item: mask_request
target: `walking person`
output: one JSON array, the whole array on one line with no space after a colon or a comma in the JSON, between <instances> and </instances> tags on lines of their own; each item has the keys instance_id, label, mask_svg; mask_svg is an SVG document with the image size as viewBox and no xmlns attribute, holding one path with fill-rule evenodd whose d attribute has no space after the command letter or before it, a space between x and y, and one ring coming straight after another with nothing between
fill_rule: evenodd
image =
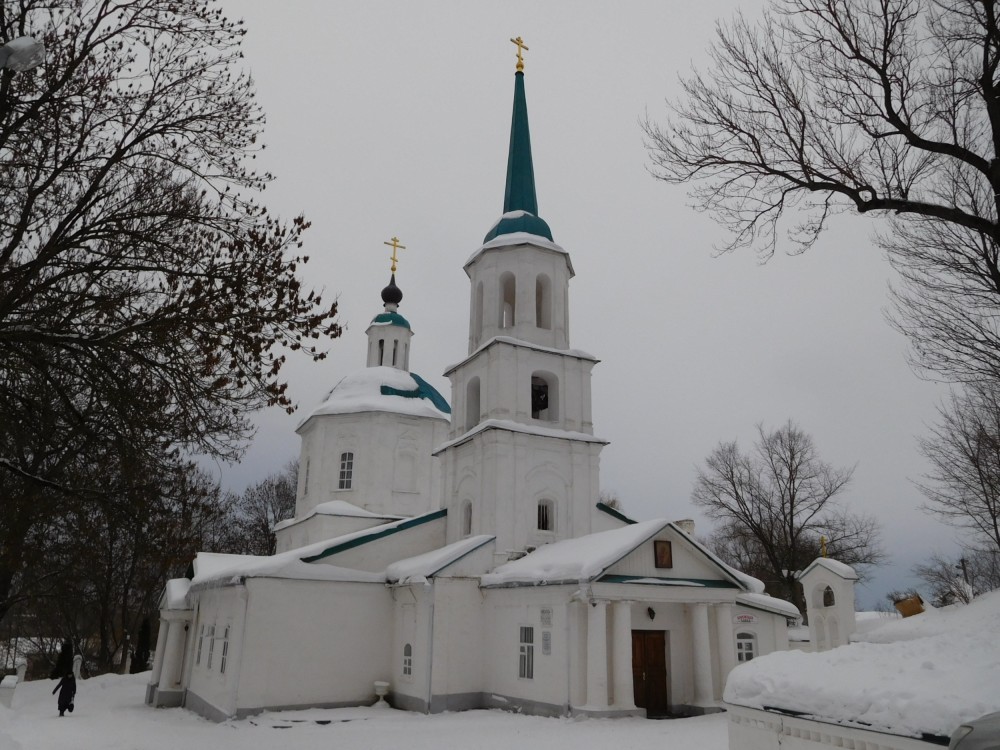
<instances>
[{"instance_id":1,"label":"walking person","mask_svg":"<svg viewBox=\"0 0 1000 750\"><path fill-rule=\"evenodd\" d=\"M72 672L67 672L52 691L53 695L59 690L57 707L61 718L66 710L72 712L74 708L74 701L76 690L76 681Z\"/></svg>"}]
</instances>

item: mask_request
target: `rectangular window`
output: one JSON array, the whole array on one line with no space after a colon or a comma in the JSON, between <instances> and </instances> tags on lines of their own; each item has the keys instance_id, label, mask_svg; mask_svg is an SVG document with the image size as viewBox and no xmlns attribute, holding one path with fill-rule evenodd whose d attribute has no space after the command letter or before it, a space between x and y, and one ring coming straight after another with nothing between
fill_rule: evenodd
<instances>
[{"instance_id":1,"label":"rectangular window","mask_svg":"<svg viewBox=\"0 0 1000 750\"><path fill-rule=\"evenodd\" d=\"M198 641L197 645L196 658L196 665L200 665L201 661L203 643L205 632L205 625L201 623L199 630Z\"/></svg>"},{"instance_id":2,"label":"rectangular window","mask_svg":"<svg viewBox=\"0 0 1000 750\"><path fill-rule=\"evenodd\" d=\"M534 628L530 626L520 626L520 633L519 656L519 670L518 677L526 679L533 679L533 669L534 641L533 634Z\"/></svg>"},{"instance_id":3,"label":"rectangular window","mask_svg":"<svg viewBox=\"0 0 1000 750\"><path fill-rule=\"evenodd\" d=\"M538 504L537 513L537 530L552 531L553 527L551 515L552 515L552 506L550 502L543 500Z\"/></svg>"},{"instance_id":4,"label":"rectangular window","mask_svg":"<svg viewBox=\"0 0 1000 750\"><path fill-rule=\"evenodd\" d=\"M341 454L341 458L339 478L338 489L343 490L351 489L353 476L353 464L354 456L353 452L346 452Z\"/></svg>"},{"instance_id":5,"label":"rectangular window","mask_svg":"<svg viewBox=\"0 0 1000 750\"><path fill-rule=\"evenodd\" d=\"M222 640L222 647L220 663L220 673L225 674L227 660L230 629L228 625L224 630L224 634Z\"/></svg>"},{"instance_id":6,"label":"rectangular window","mask_svg":"<svg viewBox=\"0 0 1000 750\"><path fill-rule=\"evenodd\" d=\"M741 632L737 634L737 643L736 641L738 662L743 663L752 660L755 656L756 637L751 633Z\"/></svg>"},{"instance_id":7,"label":"rectangular window","mask_svg":"<svg viewBox=\"0 0 1000 750\"><path fill-rule=\"evenodd\" d=\"M207 627L206 636L208 643L208 652L206 664L207 669L211 670L212 666L214 649L215 635L215 625Z\"/></svg>"},{"instance_id":8,"label":"rectangular window","mask_svg":"<svg viewBox=\"0 0 1000 750\"><path fill-rule=\"evenodd\" d=\"M672 568L672 547L670 541L660 540L654 540L655 568Z\"/></svg>"}]
</instances>

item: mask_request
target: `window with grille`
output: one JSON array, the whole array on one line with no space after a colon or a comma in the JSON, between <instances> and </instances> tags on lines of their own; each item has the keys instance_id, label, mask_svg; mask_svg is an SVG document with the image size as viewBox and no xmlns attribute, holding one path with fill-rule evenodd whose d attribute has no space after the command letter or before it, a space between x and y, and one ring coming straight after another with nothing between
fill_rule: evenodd
<instances>
[{"instance_id":1,"label":"window with grille","mask_svg":"<svg viewBox=\"0 0 1000 750\"><path fill-rule=\"evenodd\" d=\"M519 655L519 677L526 679L533 679L534 640L533 635L534 628L530 626L520 626L520 632Z\"/></svg>"},{"instance_id":2,"label":"window with grille","mask_svg":"<svg viewBox=\"0 0 1000 750\"><path fill-rule=\"evenodd\" d=\"M205 633L205 625L201 623L199 630L197 649L196 656L196 665L200 665L202 656L202 650Z\"/></svg>"},{"instance_id":3,"label":"window with grille","mask_svg":"<svg viewBox=\"0 0 1000 750\"><path fill-rule=\"evenodd\" d=\"M354 455L353 452L345 452L341 454L338 489L345 490L352 488Z\"/></svg>"},{"instance_id":4,"label":"window with grille","mask_svg":"<svg viewBox=\"0 0 1000 750\"><path fill-rule=\"evenodd\" d=\"M214 652L215 636L215 626L208 626L206 633L206 638L208 641L208 651L206 664L206 668L210 670L212 666Z\"/></svg>"},{"instance_id":5,"label":"window with grille","mask_svg":"<svg viewBox=\"0 0 1000 750\"><path fill-rule=\"evenodd\" d=\"M538 503L537 512L537 529L541 531L554 531L554 508L551 500L542 500Z\"/></svg>"},{"instance_id":6,"label":"window with grille","mask_svg":"<svg viewBox=\"0 0 1000 750\"><path fill-rule=\"evenodd\" d=\"M220 665L220 673L225 674L227 660L229 640L230 627L226 626L222 637Z\"/></svg>"},{"instance_id":7,"label":"window with grille","mask_svg":"<svg viewBox=\"0 0 1000 750\"><path fill-rule=\"evenodd\" d=\"M753 633L741 632L737 634L736 642L737 652L737 658L739 663L747 662L753 659L756 655L756 637Z\"/></svg>"},{"instance_id":8,"label":"window with grille","mask_svg":"<svg viewBox=\"0 0 1000 750\"><path fill-rule=\"evenodd\" d=\"M403 661L402 672L403 676L409 677L412 676L412 645L408 643L404 645L403 654Z\"/></svg>"}]
</instances>

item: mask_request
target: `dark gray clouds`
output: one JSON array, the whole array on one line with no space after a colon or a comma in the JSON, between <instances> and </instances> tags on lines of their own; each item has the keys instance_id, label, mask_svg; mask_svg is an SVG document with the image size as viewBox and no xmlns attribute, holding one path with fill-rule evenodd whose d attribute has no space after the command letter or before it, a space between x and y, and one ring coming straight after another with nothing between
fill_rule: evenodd
<instances>
[{"instance_id":1,"label":"dark gray clouds","mask_svg":"<svg viewBox=\"0 0 1000 750\"><path fill-rule=\"evenodd\" d=\"M684 189L660 184L649 175L638 120L665 116L664 99L678 92L677 76L703 61L717 18L728 17L738 2L697 2L354 2L230 0L225 8L248 24L246 55L268 118L262 164L279 178L265 193L267 204L287 217L303 211L313 223L306 238L308 281L339 297L346 333L320 365L295 364L289 371L300 413L289 418L276 411L261 415L258 437L241 466L218 468L224 483L237 489L279 468L299 450L294 426L340 377L364 365L365 327L380 308L379 291L388 279L388 238L397 234L405 244L397 280L405 295L400 309L415 329L411 366L448 395L451 387L440 373L467 353L469 286L461 267L501 212L515 59L512 35L526 40L526 83L540 212L571 256L578 275L571 284L571 344L600 358L593 380L595 432L611 442L602 455L602 485L619 493L627 512L637 518L693 516L689 498L696 467L719 441L737 438L749 446L757 421L773 427L790 417L813 435L825 460L858 467L846 501L881 518L891 561L860 594L861 604L871 607L887 590L908 584L907 569L933 549L952 551L954 534L917 510L921 499L911 481L925 471L914 438L923 432L944 389L917 379L905 364L905 344L883 319L890 269L869 238L877 223L847 215L806 256L777 255L763 266L751 252L713 257L722 229L688 207ZM757 13L761 4L743 2L747 14Z\"/></svg>"}]
</instances>

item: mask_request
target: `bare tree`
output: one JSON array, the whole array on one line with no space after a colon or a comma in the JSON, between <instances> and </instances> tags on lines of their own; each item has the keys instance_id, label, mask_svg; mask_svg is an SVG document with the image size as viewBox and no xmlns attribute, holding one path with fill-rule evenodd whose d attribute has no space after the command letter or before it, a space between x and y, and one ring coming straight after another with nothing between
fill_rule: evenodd
<instances>
[{"instance_id":1,"label":"bare tree","mask_svg":"<svg viewBox=\"0 0 1000 750\"><path fill-rule=\"evenodd\" d=\"M710 541L727 561L764 580L769 592L794 603L804 613L805 605L795 574L820 554L820 537L825 537L828 554L850 565L877 564L882 558L878 523L871 517L846 511L834 502L850 481L854 469L835 468L821 460L811 437L790 421L776 430L768 431L758 424L758 438L751 452L743 452L735 441L719 444L698 473L691 499L720 525Z\"/></svg>"},{"instance_id":2,"label":"bare tree","mask_svg":"<svg viewBox=\"0 0 1000 750\"><path fill-rule=\"evenodd\" d=\"M234 528L232 540L227 551L243 554L258 555L273 555L277 546L273 528L278 522L294 517L298 472L298 461L293 459L281 471L273 474L246 489L243 493L232 498Z\"/></svg>"},{"instance_id":3,"label":"bare tree","mask_svg":"<svg viewBox=\"0 0 1000 750\"><path fill-rule=\"evenodd\" d=\"M1000 397L994 388L969 386L963 392L953 392L948 402L939 409L940 424L932 429L930 436L920 440L920 448L933 467L919 486L927 501L924 508L945 522L969 532L973 540L986 548L1000 552Z\"/></svg>"},{"instance_id":4,"label":"bare tree","mask_svg":"<svg viewBox=\"0 0 1000 750\"><path fill-rule=\"evenodd\" d=\"M133 490L123 487L124 473L109 477L97 469L136 463L157 477L172 470L182 453L196 451L227 459L239 456L252 430L249 411L269 404L292 409L282 371L288 351L301 351L314 360L325 356L316 340L339 336L335 308L303 285L301 242L308 224L302 216L284 220L271 216L258 197L272 176L253 170L264 121L249 76L241 69L242 24L227 19L213 0L24 0L0 3L0 43L28 33L45 42L45 64L31 72L0 71L0 497L0 615L56 576L50 544L62 533L56 520L81 508L138 496L147 490L141 480Z\"/></svg>"},{"instance_id":5,"label":"bare tree","mask_svg":"<svg viewBox=\"0 0 1000 750\"><path fill-rule=\"evenodd\" d=\"M758 24L741 17L719 25L708 72L695 72L682 81L684 93L666 125L645 122L648 145L657 177L672 183L694 181L695 203L732 231L725 248L754 247L766 258L775 251L779 235L785 232L797 250L804 251L816 241L833 213L848 211L887 217L879 241L904 280L896 295L896 325L910 338L914 362L930 373L965 382L1000 379L1000 325L996 314L1000 295L1000 73L1000 30L995 3L981 0L773 0Z\"/></svg>"}]
</instances>

